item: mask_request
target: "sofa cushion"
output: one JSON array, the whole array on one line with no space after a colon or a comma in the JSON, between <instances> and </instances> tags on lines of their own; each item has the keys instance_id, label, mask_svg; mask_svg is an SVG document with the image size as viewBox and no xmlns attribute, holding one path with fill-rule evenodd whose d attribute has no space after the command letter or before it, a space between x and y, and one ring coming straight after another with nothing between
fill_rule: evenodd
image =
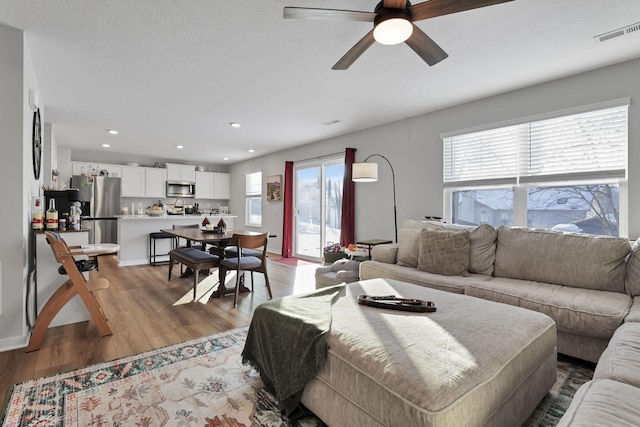
<instances>
[{"instance_id":1,"label":"sofa cushion","mask_svg":"<svg viewBox=\"0 0 640 427\"><path fill-rule=\"evenodd\" d=\"M396 264L397 261L398 243L390 243L388 244L381 244L373 246L370 253L373 260L390 264Z\"/></svg>"},{"instance_id":2,"label":"sofa cushion","mask_svg":"<svg viewBox=\"0 0 640 427\"><path fill-rule=\"evenodd\" d=\"M557 232L501 227L497 231L497 245L494 272L495 276L551 283L581 288L625 292L625 275L626 269L625 258L630 251L631 247L627 239L614 237L564 234Z\"/></svg>"},{"instance_id":3,"label":"sofa cushion","mask_svg":"<svg viewBox=\"0 0 640 427\"><path fill-rule=\"evenodd\" d=\"M418 258L420 243L421 229L417 228L408 228L398 230L398 241L397 264L405 266L415 268L418 266Z\"/></svg>"},{"instance_id":4,"label":"sofa cushion","mask_svg":"<svg viewBox=\"0 0 640 427\"><path fill-rule=\"evenodd\" d=\"M634 243L627 261L625 284L626 291L632 296L640 296L640 238L634 242Z\"/></svg>"},{"instance_id":5,"label":"sofa cushion","mask_svg":"<svg viewBox=\"0 0 640 427\"><path fill-rule=\"evenodd\" d=\"M640 322L640 298L639 296L635 296L634 298L633 296L633 302L629 311L629 313L625 318L624 322Z\"/></svg>"},{"instance_id":6,"label":"sofa cushion","mask_svg":"<svg viewBox=\"0 0 640 427\"><path fill-rule=\"evenodd\" d=\"M484 274L489 276L493 274L496 248L496 242L497 232L495 228L487 224L483 224L470 229L470 249L469 272L474 273Z\"/></svg>"},{"instance_id":7,"label":"sofa cushion","mask_svg":"<svg viewBox=\"0 0 640 427\"><path fill-rule=\"evenodd\" d=\"M568 409L556 427L581 426L587 427L598 426L634 427L640 425L640 407L637 403L640 399L640 389L626 384L610 380L593 380L582 385L575 394Z\"/></svg>"},{"instance_id":8,"label":"sofa cushion","mask_svg":"<svg viewBox=\"0 0 640 427\"><path fill-rule=\"evenodd\" d=\"M468 230L452 231L422 229L418 261L418 270L451 276L467 276L469 264L469 240L470 234Z\"/></svg>"},{"instance_id":9,"label":"sofa cushion","mask_svg":"<svg viewBox=\"0 0 640 427\"><path fill-rule=\"evenodd\" d=\"M420 230L424 228L431 229L442 229L442 226L446 224L440 221L428 220L416 220L408 219L403 222L402 229L418 229Z\"/></svg>"},{"instance_id":10,"label":"sofa cushion","mask_svg":"<svg viewBox=\"0 0 640 427\"><path fill-rule=\"evenodd\" d=\"M517 306L540 312L549 316L556 322L558 331L562 331L591 337L609 339L622 323L629 310L631 299L627 294L583 289L537 282L494 277L490 281L476 282L469 282L465 288L465 294L485 299Z\"/></svg>"},{"instance_id":11,"label":"sofa cushion","mask_svg":"<svg viewBox=\"0 0 640 427\"><path fill-rule=\"evenodd\" d=\"M360 274L361 280L377 278L384 278L393 279L416 284L427 287L440 290L457 293L464 293L465 285L471 281L476 282L486 280L491 280L490 276L475 274L471 274L468 276L448 276L421 271L394 264L388 264L383 262L371 261L366 261L361 263L360 268Z\"/></svg>"},{"instance_id":12,"label":"sofa cushion","mask_svg":"<svg viewBox=\"0 0 640 427\"><path fill-rule=\"evenodd\" d=\"M640 388L640 323L626 323L617 329L597 364L593 377L593 379L610 379L623 382Z\"/></svg>"}]
</instances>

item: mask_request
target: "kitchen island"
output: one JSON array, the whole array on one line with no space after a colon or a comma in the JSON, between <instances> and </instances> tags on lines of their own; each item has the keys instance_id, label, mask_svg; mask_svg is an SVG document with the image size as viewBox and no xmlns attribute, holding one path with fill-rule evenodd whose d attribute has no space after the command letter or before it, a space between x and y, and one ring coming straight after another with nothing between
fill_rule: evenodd
<instances>
[{"instance_id":1,"label":"kitchen island","mask_svg":"<svg viewBox=\"0 0 640 427\"><path fill-rule=\"evenodd\" d=\"M118 256L118 262L120 266L125 266L149 264L149 234L164 229L170 229L175 225L182 225L201 224L206 217L213 225L217 224L220 219L224 219L228 229L234 229L236 215L164 215L160 216L138 215L123 215L118 217L118 242L120 249ZM156 242L156 254L166 254L171 248L169 239L161 239Z\"/></svg>"}]
</instances>

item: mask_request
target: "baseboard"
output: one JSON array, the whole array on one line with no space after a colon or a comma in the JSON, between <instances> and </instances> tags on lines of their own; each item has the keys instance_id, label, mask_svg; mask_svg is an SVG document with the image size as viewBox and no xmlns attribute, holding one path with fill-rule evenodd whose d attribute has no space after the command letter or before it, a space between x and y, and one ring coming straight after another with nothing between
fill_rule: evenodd
<instances>
[{"instance_id":1,"label":"baseboard","mask_svg":"<svg viewBox=\"0 0 640 427\"><path fill-rule=\"evenodd\" d=\"M30 337L30 333L27 333L26 335L1 339L0 340L0 352L3 352L27 347Z\"/></svg>"}]
</instances>

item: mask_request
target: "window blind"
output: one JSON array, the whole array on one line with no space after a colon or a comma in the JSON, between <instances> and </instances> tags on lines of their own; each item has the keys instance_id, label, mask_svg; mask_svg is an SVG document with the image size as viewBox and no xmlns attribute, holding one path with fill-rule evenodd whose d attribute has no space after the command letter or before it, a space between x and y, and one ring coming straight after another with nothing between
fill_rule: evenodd
<instances>
[{"instance_id":1,"label":"window blind","mask_svg":"<svg viewBox=\"0 0 640 427\"><path fill-rule=\"evenodd\" d=\"M573 175L592 178L625 177L627 158L627 106L623 106L530 123L529 141L525 141L525 155L521 174L524 182L533 180L537 181L555 179L559 177L569 178Z\"/></svg>"},{"instance_id":2,"label":"window blind","mask_svg":"<svg viewBox=\"0 0 640 427\"><path fill-rule=\"evenodd\" d=\"M627 126L628 105L614 107L482 131L443 137L444 167L444 187L478 185L514 184L520 182L532 182L625 177L627 161Z\"/></svg>"},{"instance_id":3,"label":"window blind","mask_svg":"<svg viewBox=\"0 0 640 427\"><path fill-rule=\"evenodd\" d=\"M253 172L255 173L250 173L246 175L246 195L248 196L257 195L261 195L262 185L262 172Z\"/></svg>"}]
</instances>

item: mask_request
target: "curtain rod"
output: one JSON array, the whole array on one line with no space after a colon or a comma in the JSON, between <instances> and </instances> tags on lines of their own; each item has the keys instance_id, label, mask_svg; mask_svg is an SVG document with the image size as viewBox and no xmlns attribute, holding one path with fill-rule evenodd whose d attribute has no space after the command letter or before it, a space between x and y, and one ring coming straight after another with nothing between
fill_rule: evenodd
<instances>
[{"instance_id":1,"label":"curtain rod","mask_svg":"<svg viewBox=\"0 0 640 427\"><path fill-rule=\"evenodd\" d=\"M329 157L335 156L340 154L344 155L346 153L343 151L339 152L324 155L310 158L298 160L294 161L294 163L302 162L306 161L315 160L319 160L324 158ZM354 147L354 151L356 151L356 150Z\"/></svg>"}]
</instances>

